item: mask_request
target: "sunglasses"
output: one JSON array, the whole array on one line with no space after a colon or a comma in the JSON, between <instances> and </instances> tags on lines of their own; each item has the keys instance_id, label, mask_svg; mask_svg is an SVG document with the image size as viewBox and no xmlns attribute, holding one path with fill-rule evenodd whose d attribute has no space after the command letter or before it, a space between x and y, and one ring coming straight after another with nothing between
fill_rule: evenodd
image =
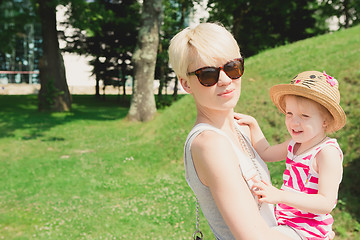
<instances>
[{"instance_id":1,"label":"sunglasses","mask_svg":"<svg viewBox=\"0 0 360 240\"><path fill-rule=\"evenodd\" d=\"M223 70L228 77L232 79L237 79L241 77L243 75L244 71L244 59L242 58L237 58L228 62L222 67L208 67L210 66L200 68L193 72L191 72L187 73L188 76L192 75L196 75L200 83L204 86L209 87L215 85L219 80L220 69L221 70Z\"/></svg>"}]
</instances>

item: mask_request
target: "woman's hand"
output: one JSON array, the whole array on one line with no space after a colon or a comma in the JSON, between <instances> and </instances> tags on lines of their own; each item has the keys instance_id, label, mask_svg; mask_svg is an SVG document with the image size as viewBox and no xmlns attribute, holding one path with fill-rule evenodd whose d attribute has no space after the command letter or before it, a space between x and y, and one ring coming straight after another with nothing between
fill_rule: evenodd
<instances>
[{"instance_id":1,"label":"woman's hand","mask_svg":"<svg viewBox=\"0 0 360 240\"><path fill-rule=\"evenodd\" d=\"M252 188L252 191L258 196L259 200L259 202L265 202L275 204L277 204L281 202L281 194L284 192L267 183L263 181L260 182L255 182Z\"/></svg>"}]
</instances>

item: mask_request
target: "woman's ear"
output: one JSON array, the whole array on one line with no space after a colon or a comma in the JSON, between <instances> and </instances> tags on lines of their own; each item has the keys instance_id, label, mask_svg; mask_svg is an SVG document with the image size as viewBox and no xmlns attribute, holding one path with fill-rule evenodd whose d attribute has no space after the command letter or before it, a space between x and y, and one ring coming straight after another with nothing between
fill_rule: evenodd
<instances>
[{"instance_id":1,"label":"woman's ear","mask_svg":"<svg viewBox=\"0 0 360 240\"><path fill-rule=\"evenodd\" d=\"M189 79L184 79L186 78L179 77L179 80L183 88L186 92L190 94L192 93L191 88L189 83Z\"/></svg>"}]
</instances>

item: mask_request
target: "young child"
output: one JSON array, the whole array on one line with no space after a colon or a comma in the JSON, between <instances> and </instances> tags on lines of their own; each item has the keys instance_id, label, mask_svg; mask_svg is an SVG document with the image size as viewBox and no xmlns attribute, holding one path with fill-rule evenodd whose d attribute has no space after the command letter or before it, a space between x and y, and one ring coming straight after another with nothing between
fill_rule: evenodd
<instances>
[{"instance_id":1,"label":"young child","mask_svg":"<svg viewBox=\"0 0 360 240\"><path fill-rule=\"evenodd\" d=\"M283 184L280 190L264 182L259 182L254 185L253 190L259 197L260 202L277 204L275 212L279 226L292 228L304 239L331 239L335 237L332 229L333 219L330 213L336 204L339 186L342 178L342 168L343 154L336 140L326 136L327 133L334 132L342 128L346 122L346 116L340 105L340 96L337 80L324 72L312 71L307 71L299 74L288 84L282 84L274 86L270 89L270 97L279 110L285 114L285 124L292 138L278 145L270 146L263 134L256 120L250 116L239 114L235 116L240 124L246 124L250 126L252 144L264 161L271 162L286 159L286 169L283 174Z\"/></svg>"}]
</instances>

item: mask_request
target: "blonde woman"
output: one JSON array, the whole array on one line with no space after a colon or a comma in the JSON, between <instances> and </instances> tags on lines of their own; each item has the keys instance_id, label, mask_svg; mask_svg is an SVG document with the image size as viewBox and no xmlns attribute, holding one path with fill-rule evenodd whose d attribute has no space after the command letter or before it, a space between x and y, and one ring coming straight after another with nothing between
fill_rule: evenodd
<instances>
[{"instance_id":1,"label":"blonde woman","mask_svg":"<svg viewBox=\"0 0 360 240\"><path fill-rule=\"evenodd\" d=\"M270 185L270 174L265 164L251 145L249 127L239 126L234 119L234 109L241 94L241 77L244 72L244 62L237 43L231 34L223 27L218 24L210 23L202 23L193 28L187 28L178 33L171 41L169 52L170 63L185 91L192 95L196 104L197 115L194 126L190 132L185 144L185 171L186 179L196 196L212 231L217 239L225 240L232 239L301 239L295 231L290 228L284 230L284 234L275 230L276 222L273 205L265 202L261 204L251 189L254 183L263 181Z\"/></svg>"}]
</instances>

